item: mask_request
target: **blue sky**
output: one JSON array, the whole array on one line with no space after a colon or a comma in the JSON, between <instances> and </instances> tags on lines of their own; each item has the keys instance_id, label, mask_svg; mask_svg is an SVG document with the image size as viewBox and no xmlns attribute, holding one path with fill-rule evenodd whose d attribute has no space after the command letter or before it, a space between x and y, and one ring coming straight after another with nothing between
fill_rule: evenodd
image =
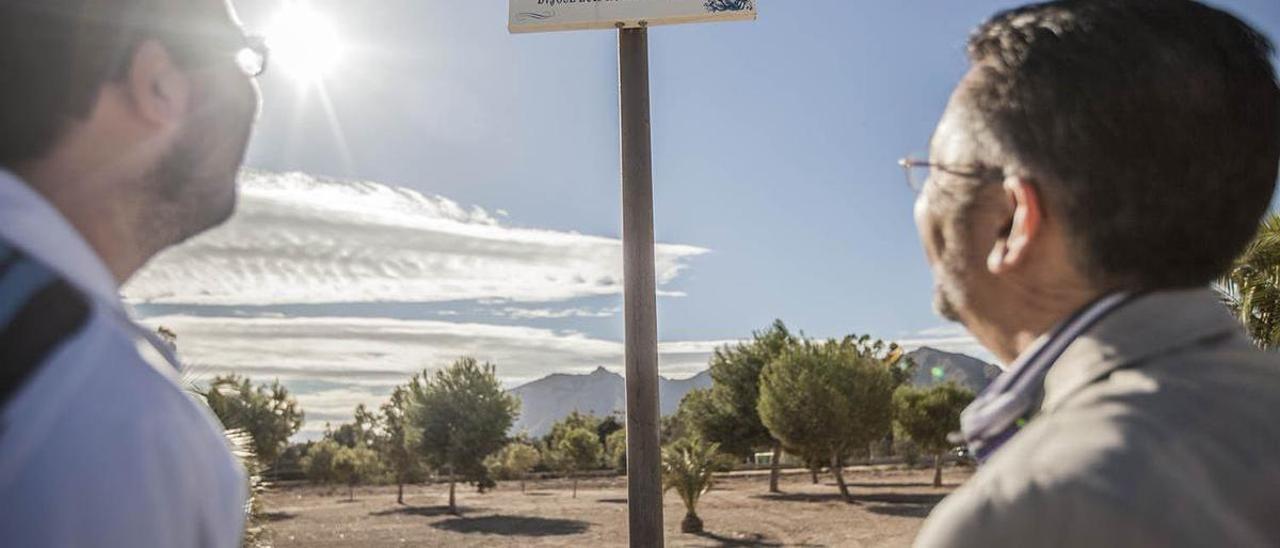
<instances>
[{"instance_id":1,"label":"blue sky","mask_svg":"<svg viewBox=\"0 0 1280 548\"><path fill-rule=\"evenodd\" d=\"M342 61L320 86L301 84L276 66L261 80L265 105L247 159L246 212L223 231L164 256L125 291L147 321L179 326L180 350L206 368L282 376L310 398L322 418L378 398L407 371L442 365L453 350L495 360L512 384L554 371L587 371L601 364L616 370L622 322L614 254L620 232L615 33L603 30L511 36L506 30L507 4L500 0L337 0L310 2L331 20L347 46ZM913 196L894 160L924 148L953 85L967 67L962 46L971 27L1012 2L948 1L760 0L758 22L658 27L650 30L656 227L666 260L658 314L665 372L681 377L695 370L715 343L744 337L778 317L816 337L857 332L978 352L931 312L931 280L910 217ZM1280 40L1280 3L1270 0L1216 2ZM265 28L282 5L279 0L235 1L250 31ZM383 209L403 216L387 233Z\"/></svg>"}]
</instances>

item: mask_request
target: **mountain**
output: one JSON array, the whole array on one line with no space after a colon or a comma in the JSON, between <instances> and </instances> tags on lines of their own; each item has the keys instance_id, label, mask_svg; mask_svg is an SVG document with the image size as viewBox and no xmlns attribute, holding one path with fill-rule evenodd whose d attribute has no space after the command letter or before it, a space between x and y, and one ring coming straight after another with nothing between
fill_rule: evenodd
<instances>
[{"instance_id":1,"label":"mountain","mask_svg":"<svg viewBox=\"0 0 1280 548\"><path fill-rule=\"evenodd\" d=\"M514 434L526 430L531 436L542 436L549 432L553 423L576 410L582 413L590 413L602 417L607 416L615 412L622 413L625 408L625 381L623 376L600 367L589 374L554 374L509 390L522 400L521 413L511 430ZM673 413L684 396L693 389L710 387L712 382L708 370L689 378L674 380L659 377L660 410L664 416Z\"/></svg>"},{"instance_id":2,"label":"mountain","mask_svg":"<svg viewBox=\"0 0 1280 548\"><path fill-rule=\"evenodd\" d=\"M600 367L588 374L553 374L509 390L522 400L521 413L511 429L512 433L526 431L533 436L542 436L549 432L554 423L574 411L604 417L616 412L620 414L625 410L625 382L623 376ZM939 382L954 381L978 393L1002 372L997 366L967 355L947 352L928 347L922 347L906 354L918 365L911 383L916 386L930 386ZM659 377L660 409L664 416L674 412L685 395L694 389L710 387L713 383L708 370L687 379L673 380Z\"/></svg>"},{"instance_id":3,"label":"mountain","mask_svg":"<svg viewBox=\"0 0 1280 548\"><path fill-rule=\"evenodd\" d=\"M963 354L947 352L928 347L922 347L906 354L917 364L912 384L916 386L929 386L942 382L953 381L968 388L976 393L980 392L1001 373L1001 369L994 365L973 357Z\"/></svg>"}]
</instances>

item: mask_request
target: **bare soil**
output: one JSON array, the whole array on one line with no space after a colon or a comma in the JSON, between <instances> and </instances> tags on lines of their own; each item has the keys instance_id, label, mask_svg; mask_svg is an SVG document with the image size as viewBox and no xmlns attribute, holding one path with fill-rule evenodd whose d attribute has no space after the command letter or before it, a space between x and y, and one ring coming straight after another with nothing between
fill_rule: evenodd
<instances>
[{"instance_id":1,"label":"bare soil","mask_svg":"<svg viewBox=\"0 0 1280 548\"><path fill-rule=\"evenodd\" d=\"M405 505L396 504L396 486L357 487L354 502L347 501L347 488L310 486L276 488L265 496L273 545L281 547L482 546L625 546L627 522L625 477L581 480L576 499L571 497L571 482L563 479L530 481L522 494L519 482L501 482L497 490L478 495L473 487L458 485L459 516L447 513L447 485L405 486ZM678 532L685 508L673 492L666 493L664 509L667 546L908 546L931 508L972 473L967 468L946 468L943 488L932 488L932 470L891 470L879 468L852 468L845 471L854 500L843 500L830 474L821 475L816 486L805 472L783 475L780 494L768 494L767 474L736 474L719 480L714 489L702 497L698 510L707 531L697 536Z\"/></svg>"}]
</instances>

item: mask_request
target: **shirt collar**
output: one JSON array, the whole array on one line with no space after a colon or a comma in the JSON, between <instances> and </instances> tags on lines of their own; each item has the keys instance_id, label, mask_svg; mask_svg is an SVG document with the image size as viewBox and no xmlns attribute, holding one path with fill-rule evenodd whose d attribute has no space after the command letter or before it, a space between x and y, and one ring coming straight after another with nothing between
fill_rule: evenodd
<instances>
[{"instance_id":1,"label":"shirt collar","mask_svg":"<svg viewBox=\"0 0 1280 548\"><path fill-rule=\"evenodd\" d=\"M116 281L100 257L95 253L82 236L59 211L42 196L11 172L0 167L0 220L0 238L56 271L70 283L96 300L119 311L124 310Z\"/></svg>"}]
</instances>

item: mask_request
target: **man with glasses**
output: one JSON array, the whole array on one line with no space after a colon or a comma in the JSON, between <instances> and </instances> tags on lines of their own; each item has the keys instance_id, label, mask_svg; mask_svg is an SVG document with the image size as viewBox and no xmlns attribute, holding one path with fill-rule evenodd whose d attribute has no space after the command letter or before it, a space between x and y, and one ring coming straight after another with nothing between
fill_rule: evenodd
<instances>
[{"instance_id":1,"label":"man with glasses","mask_svg":"<svg viewBox=\"0 0 1280 548\"><path fill-rule=\"evenodd\" d=\"M243 471L230 453L217 420L186 393L172 349L129 318L117 290L156 253L225 221L234 209L237 176L260 100L252 78L265 69L265 48L244 35L225 0L0 0L0 501L0 543L6 546L231 547L239 545L245 515L246 483Z\"/></svg>"},{"instance_id":2,"label":"man with glasses","mask_svg":"<svg viewBox=\"0 0 1280 548\"><path fill-rule=\"evenodd\" d=\"M1186 0L1114 0L1040 3L999 13L969 38L970 70L958 85L932 138L929 158L902 161L919 192L915 217L936 284L936 307L942 316L960 323L1009 367L962 415L962 436L980 463L976 475L933 510L916 541L918 546L1280 546L1280 357L1257 350L1209 287L1252 237L1272 198L1280 162L1280 98L1268 40L1239 19L1214 8Z\"/></svg>"}]
</instances>

